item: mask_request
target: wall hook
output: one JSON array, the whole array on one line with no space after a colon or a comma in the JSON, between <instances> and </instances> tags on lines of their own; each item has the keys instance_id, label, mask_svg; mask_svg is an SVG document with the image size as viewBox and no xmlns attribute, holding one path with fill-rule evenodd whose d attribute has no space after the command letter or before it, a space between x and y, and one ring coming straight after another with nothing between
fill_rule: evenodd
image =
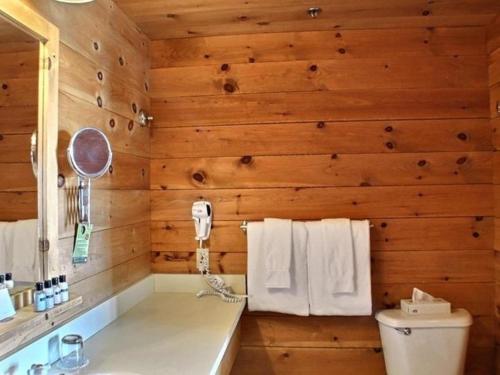
<instances>
[{"instance_id":1,"label":"wall hook","mask_svg":"<svg viewBox=\"0 0 500 375\"><path fill-rule=\"evenodd\" d=\"M310 7L307 11L308 15L312 18L316 18L321 12L323 10L319 7Z\"/></svg>"},{"instance_id":2,"label":"wall hook","mask_svg":"<svg viewBox=\"0 0 500 375\"><path fill-rule=\"evenodd\" d=\"M138 121L142 128L143 127L149 127L154 118L149 114L142 109L139 112L138 117Z\"/></svg>"}]
</instances>

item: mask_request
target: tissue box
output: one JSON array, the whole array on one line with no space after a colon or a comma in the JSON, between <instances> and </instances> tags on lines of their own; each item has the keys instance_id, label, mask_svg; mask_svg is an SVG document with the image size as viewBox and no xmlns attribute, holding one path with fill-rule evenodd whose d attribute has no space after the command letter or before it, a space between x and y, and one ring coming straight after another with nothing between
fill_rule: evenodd
<instances>
[{"instance_id":1,"label":"tissue box","mask_svg":"<svg viewBox=\"0 0 500 375\"><path fill-rule=\"evenodd\" d=\"M447 301L441 298L435 298L431 301L421 301L415 302L411 299L401 299L401 310L406 313L411 315L430 314L451 314L451 304Z\"/></svg>"}]
</instances>

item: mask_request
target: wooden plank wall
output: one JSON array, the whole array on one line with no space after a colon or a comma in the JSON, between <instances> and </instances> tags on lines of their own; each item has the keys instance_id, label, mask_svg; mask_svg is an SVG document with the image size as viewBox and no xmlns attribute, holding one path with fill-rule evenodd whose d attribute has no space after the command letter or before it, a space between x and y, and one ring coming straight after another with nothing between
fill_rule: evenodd
<instances>
[{"instance_id":1,"label":"wooden plank wall","mask_svg":"<svg viewBox=\"0 0 500 375\"><path fill-rule=\"evenodd\" d=\"M422 28L321 31L202 37L151 42L152 69L150 75L152 113L155 117L151 141L151 199L153 271L195 273L195 244L190 212L191 203L201 196L213 201L215 220L211 247L211 269L219 273L244 273L246 269L246 238L238 227L241 220L259 220L269 216L313 220L328 217L369 218L375 226L372 231L373 308L392 308L416 286L470 310L475 317L468 357L468 373L486 374L494 372L493 298L495 290L493 262L494 219L492 177L493 158L488 101L488 64L484 27ZM234 374L384 373L383 357L376 322L372 317L296 317L268 313L246 314L242 322L242 347L235 366Z\"/></svg>"},{"instance_id":2,"label":"wooden plank wall","mask_svg":"<svg viewBox=\"0 0 500 375\"><path fill-rule=\"evenodd\" d=\"M494 245L496 258L495 259L495 269L496 293L495 302L496 324L495 328L496 338L496 365L497 373L500 373L500 169L499 171L500 163L500 109L499 105L500 101L500 14L493 23L488 27L487 43L487 47L489 55L489 76L491 124L493 132L493 142L495 149L494 158L495 210L495 236Z\"/></svg>"},{"instance_id":3,"label":"wooden plank wall","mask_svg":"<svg viewBox=\"0 0 500 375\"><path fill-rule=\"evenodd\" d=\"M465 26L485 25L491 22L499 6L497 0L450 0L430 1L414 0L392 1L368 0L269 0L265 1L253 0L156 0L152 1L136 0L115 0L118 4L146 34L152 40L175 38L186 38L219 35L237 35L259 33L309 31L340 29L371 29L404 27ZM319 17L313 18L307 14L308 7L320 7L321 11Z\"/></svg>"},{"instance_id":4,"label":"wooden plank wall","mask_svg":"<svg viewBox=\"0 0 500 375\"><path fill-rule=\"evenodd\" d=\"M60 156L59 161L60 176L65 182L59 193L60 265L72 284L72 290L84 296L84 308L89 308L150 273L150 242L149 221L150 213L149 190L149 130L137 124L137 113L142 108L149 109L147 74L149 64L148 55L149 41L111 0L100 0L84 5L61 4L51 0L26 0L26 2L59 28L61 40L60 64L59 129ZM91 207L91 219L95 228L91 239L90 260L86 265L73 266L71 258L76 218L76 178L70 169L65 154L70 136L79 129L88 125L103 130L111 141L114 159L108 174L93 184Z\"/></svg>"},{"instance_id":5,"label":"wooden plank wall","mask_svg":"<svg viewBox=\"0 0 500 375\"><path fill-rule=\"evenodd\" d=\"M20 40L29 38L5 21L0 21L0 166L0 221L13 221L21 219L32 219L37 218L37 187L30 160L30 138L37 125L38 64L39 60L38 42L34 39L29 42Z\"/></svg>"}]
</instances>

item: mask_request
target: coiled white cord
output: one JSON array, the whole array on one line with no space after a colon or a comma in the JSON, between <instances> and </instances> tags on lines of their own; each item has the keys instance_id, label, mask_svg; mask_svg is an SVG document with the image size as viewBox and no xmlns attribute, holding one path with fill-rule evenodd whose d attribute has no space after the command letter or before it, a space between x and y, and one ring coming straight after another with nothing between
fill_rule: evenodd
<instances>
[{"instance_id":1,"label":"coiled white cord","mask_svg":"<svg viewBox=\"0 0 500 375\"><path fill-rule=\"evenodd\" d=\"M215 275L211 275L208 270L207 272L201 274L211 289L209 290L203 290L197 293L196 297L200 298L204 296L219 296L224 302L233 303L241 302L249 296L243 295L233 293L232 289L226 285L224 281L221 277Z\"/></svg>"}]
</instances>

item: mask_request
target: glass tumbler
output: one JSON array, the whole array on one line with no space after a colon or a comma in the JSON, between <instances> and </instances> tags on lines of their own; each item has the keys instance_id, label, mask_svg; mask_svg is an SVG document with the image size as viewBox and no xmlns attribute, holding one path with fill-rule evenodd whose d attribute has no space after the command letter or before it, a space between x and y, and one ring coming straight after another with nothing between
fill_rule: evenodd
<instances>
[{"instance_id":1,"label":"glass tumbler","mask_svg":"<svg viewBox=\"0 0 500 375\"><path fill-rule=\"evenodd\" d=\"M83 340L82 336L75 334L71 334L63 337L62 340L59 367L66 370L74 370L79 369L85 367L88 363L88 359L85 357L84 352Z\"/></svg>"}]
</instances>

